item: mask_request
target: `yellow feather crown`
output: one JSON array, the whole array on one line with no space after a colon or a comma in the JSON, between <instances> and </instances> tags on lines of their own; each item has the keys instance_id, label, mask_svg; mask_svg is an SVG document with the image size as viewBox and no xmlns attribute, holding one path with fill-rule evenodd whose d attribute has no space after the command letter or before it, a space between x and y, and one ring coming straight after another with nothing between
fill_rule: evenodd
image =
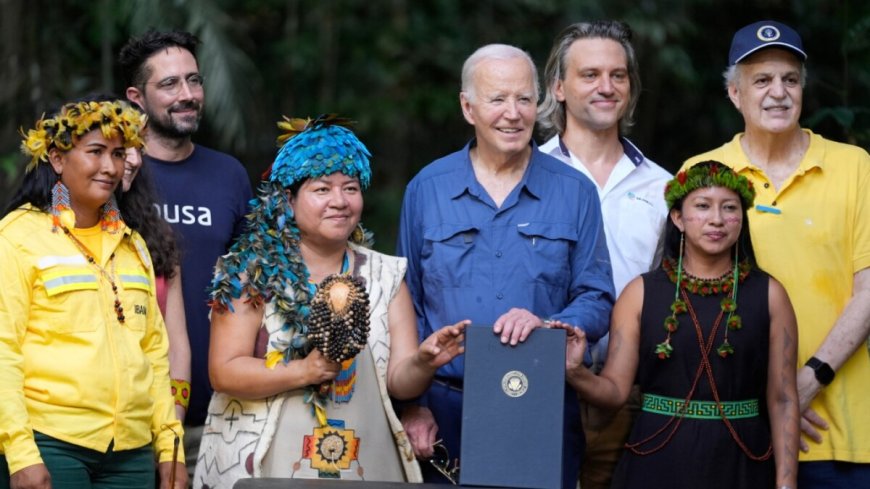
<instances>
[{"instance_id":1,"label":"yellow feather crown","mask_svg":"<svg viewBox=\"0 0 870 489\"><path fill-rule=\"evenodd\" d=\"M92 101L65 104L54 117L48 118L43 117L36 123L35 128L27 131L20 130L23 140L21 146L21 151L31 159L26 168L26 172L32 171L40 161L47 162L49 150L54 146L64 151L72 149L76 139L99 126L104 137L111 138L121 135L125 147L143 148L144 142L140 133L146 121L145 115L122 101L107 101L101 102Z\"/></svg>"}]
</instances>

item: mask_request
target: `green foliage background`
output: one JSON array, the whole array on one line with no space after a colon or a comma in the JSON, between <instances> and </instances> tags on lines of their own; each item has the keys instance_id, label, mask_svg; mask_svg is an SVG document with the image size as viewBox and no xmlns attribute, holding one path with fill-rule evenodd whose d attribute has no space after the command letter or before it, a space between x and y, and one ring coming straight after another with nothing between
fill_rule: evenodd
<instances>
[{"instance_id":1,"label":"green foliage background","mask_svg":"<svg viewBox=\"0 0 870 489\"><path fill-rule=\"evenodd\" d=\"M870 147L870 2L859 0L772 0L746 1L680 0L534 0L461 2L453 0L35 0L0 0L0 202L8 199L25 164L18 150L18 128L30 126L40 114L63 101L94 91L122 93L114 58L125 39L150 27L187 29L204 41L198 54L207 92L205 124L196 141L233 154L245 163L254 182L275 156L275 122L282 115L305 116L334 111L358 121L357 132L374 153L374 187L367 193L364 222L375 231L378 249L392 253L403 186L425 163L461 147L473 133L461 116L458 104L459 76L462 62L476 48L491 41L513 44L529 51L542 69L554 37L565 25L582 20L613 18L627 21L634 30L644 89L638 109L636 125L630 137L650 157L672 171L688 156L721 144L742 127L741 119L726 98L721 77L733 31L750 22L770 17L791 24L802 34L808 55L809 82L805 92L803 124L833 139Z\"/></svg>"}]
</instances>

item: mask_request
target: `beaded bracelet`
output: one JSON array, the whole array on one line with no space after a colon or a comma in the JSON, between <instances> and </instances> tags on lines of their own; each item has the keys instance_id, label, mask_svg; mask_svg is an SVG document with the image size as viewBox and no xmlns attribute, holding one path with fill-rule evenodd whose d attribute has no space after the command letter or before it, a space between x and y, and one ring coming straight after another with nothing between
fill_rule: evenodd
<instances>
[{"instance_id":1,"label":"beaded bracelet","mask_svg":"<svg viewBox=\"0 0 870 489\"><path fill-rule=\"evenodd\" d=\"M175 404L181 406L186 410L188 408L190 399L190 382L182 379L171 379L170 382L171 388L171 392L175 400Z\"/></svg>"}]
</instances>

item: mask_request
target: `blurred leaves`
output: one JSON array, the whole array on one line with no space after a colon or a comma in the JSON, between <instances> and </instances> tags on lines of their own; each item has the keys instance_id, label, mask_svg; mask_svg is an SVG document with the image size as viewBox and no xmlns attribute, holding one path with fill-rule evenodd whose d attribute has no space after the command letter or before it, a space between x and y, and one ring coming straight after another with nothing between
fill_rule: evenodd
<instances>
[{"instance_id":1,"label":"blurred leaves","mask_svg":"<svg viewBox=\"0 0 870 489\"><path fill-rule=\"evenodd\" d=\"M58 102L96 90L123 93L123 87L111 77L117 52L130 35L139 35L150 27L188 29L204 41L197 54L206 82L205 124L194 140L234 154L247 164L254 179L275 159L276 121L283 115L302 118L332 112L359 121L355 130L373 153L373 191L367 194L365 224L375 230L379 250L392 251L398 209L405 184L426 163L461 147L472 134L458 107L461 63L478 47L489 42L511 43L529 51L542 70L555 35L572 22L602 18L623 19L633 27L635 48L640 62L643 90L631 138L650 157L673 171L689 156L718 145L743 128L741 118L726 97L721 78L732 33L741 26L766 17L784 21L801 31L808 54L809 81L804 95L803 124L832 139L870 147L870 6L870 2L855 0L733 0L725 4L711 0L540 0L459 2L455 0L115 0L0 0L0 65L5 70L0 85L0 156L0 195L9 195L23 158L17 158L18 127L31 125L40 113Z\"/></svg>"}]
</instances>

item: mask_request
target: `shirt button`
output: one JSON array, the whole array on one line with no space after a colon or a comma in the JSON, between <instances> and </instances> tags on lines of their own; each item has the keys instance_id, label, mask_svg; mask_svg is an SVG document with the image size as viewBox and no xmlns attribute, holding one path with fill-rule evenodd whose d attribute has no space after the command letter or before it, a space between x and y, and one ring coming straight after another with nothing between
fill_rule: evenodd
<instances>
[{"instance_id":1,"label":"shirt button","mask_svg":"<svg viewBox=\"0 0 870 489\"><path fill-rule=\"evenodd\" d=\"M501 251L497 251L495 254L496 257L498 258L502 257L502 253Z\"/></svg>"},{"instance_id":2,"label":"shirt button","mask_svg":"<svg viewBox=\"0 0 870 489\"><path fill-rule=\"evenodd\" d=\"M500 300L504 297L502 293L497 293L496 297Z\"/></svg>"},{"instance_id":3,"label":"shirt button","mask_svg":"<svg viewBox=\"0 0 870 489\"><path fill-rule=\"evenodd\" d=\"M770 184L768 183L764 183L764 188L769 188L770 186Z\"/></svg>"}]
</instances>

